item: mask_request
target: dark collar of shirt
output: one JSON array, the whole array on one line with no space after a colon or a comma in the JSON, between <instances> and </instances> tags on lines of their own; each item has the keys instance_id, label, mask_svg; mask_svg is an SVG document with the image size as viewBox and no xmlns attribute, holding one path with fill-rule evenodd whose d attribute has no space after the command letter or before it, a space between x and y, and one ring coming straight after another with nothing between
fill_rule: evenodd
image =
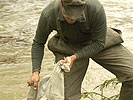
<instances>
[{"instance_id":1,"label":"dark collar of shirt","mask_svg":"<svg viewBox=\"0 0 133 100\"><path fill-rule=\"evenodd\" d=\"M61 8L59 10L58 16L58 20L63 21L65 21L65 19L62 13ZM85 10L84 12L83 10L83 13L81 17L76 21L80 22L86 22Z\"/></svg>"}]
</instances>

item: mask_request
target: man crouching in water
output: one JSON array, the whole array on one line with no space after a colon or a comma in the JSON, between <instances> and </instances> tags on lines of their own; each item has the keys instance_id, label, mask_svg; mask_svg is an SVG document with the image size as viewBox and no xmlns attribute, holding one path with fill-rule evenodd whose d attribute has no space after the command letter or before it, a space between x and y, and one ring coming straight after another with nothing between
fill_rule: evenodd
<instances>
[{"instance_id":1,"label":"man crouching in water","mask_svg":"<svg viewBox=\"0 0 133 100\"><path fill-rule=\"evenodd\" d=\"M122 87L120 92L120 96L119 100L133 100L133 54L126 49L121 43L117 44L114 45L107 48L105 47L107 30L112 30L107 28L106 21L106 17L104 9L102 5L99 1L95 0L55 0L50 3L43 11L41 15L36 33L36 35L33 42L32 49L32 61L33 69L32 71L33 73L31 77L28 81L29 85L33 80L34 82L34 88L36 89L38 85L39 79L39 75L41 68L41 63L43 58L44 52L44 46L47 40L49 35L53 30L57 30L57 34L49 41L48 46L50 50L54 53L55 57L55 62L57 62L62 59L64 59L62 63L67 63L67 57L71 57L71 63L70 65L71 71L67 73L64 73L65 91L65 100L79 100L81 93L81 85L87 69L89 64L89 58L92 58L95 62L99 64L114 74L118 79L118 80L122 82ZM57 8L55 8L56 2L57 4ZM56 11L55 9L57 9L57 13Z\"/></svg>"}]
</instances>

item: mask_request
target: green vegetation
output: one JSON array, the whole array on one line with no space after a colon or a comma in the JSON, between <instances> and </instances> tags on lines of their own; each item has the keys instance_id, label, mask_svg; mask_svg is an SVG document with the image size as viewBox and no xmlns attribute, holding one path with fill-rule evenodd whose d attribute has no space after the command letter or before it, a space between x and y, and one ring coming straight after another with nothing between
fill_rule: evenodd
<instances>
[{"instance_id":1,"label":"green vegetation","mask_svg":"<svg viewBox=\"0 0 133 100\"><path fill-rule=\"evenodd\" d=\"M95 87L94 90L98 88L99 90L100 88L100 93L94 92L83 92L81 95L81 99L84 99L85 100L85 98L89 98L91 100L96 100L94 99L96 96L100 96L102 98L99 100L118 100L119 96L119 94L114 95L110 97L106 97L104 94L104 90L106 87L107 89L110 84L113 88L117 88L115 87L120 83L116 78L112 78L112 79L104 81L105 82Z\"/></svg>"}]
</instances>

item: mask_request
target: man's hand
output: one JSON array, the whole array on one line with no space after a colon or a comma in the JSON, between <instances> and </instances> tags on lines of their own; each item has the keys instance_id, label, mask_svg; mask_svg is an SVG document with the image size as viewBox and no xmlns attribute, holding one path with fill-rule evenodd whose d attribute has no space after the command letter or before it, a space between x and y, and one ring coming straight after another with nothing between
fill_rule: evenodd
<instances>
[{"instance_id":1,"label":"man's hand","mask_svg":"<svg viewBox=\"0 0 133 100\"><path fill-rule=\"evenodd\" d=\"M32 76L30 78L27 82L29 85L30 87L33 81L33 84L34 82L33 86L36 91L38 87L38 83L40 79L39 74L39 72L33 72Z\"/></svg>"},{"instance_id":2,"label":"man's hand","mask_svg":"<svg viewBox=\"0 0 133 100\"><path fill-rule=\"evenodd\" d=\"M72 65L76 59L76 55L73 55L71 56L64 58L64 61L63 59L62 64L66 63L70 63L70 66L68 67L72 68ZM70 60L69 61L69 57L72 59Z\"/></svg>"}]
</instances>

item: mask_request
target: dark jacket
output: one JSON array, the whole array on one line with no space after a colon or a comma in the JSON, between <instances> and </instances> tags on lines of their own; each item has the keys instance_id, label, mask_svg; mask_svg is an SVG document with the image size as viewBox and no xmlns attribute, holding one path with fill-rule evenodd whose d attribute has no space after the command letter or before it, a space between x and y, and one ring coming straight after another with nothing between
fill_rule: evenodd
<instances>
[{"instance_id":1,"label":"dark jacket","mask_svg":"<svg viewBox=\"0 0 133 100\"><path fill-rule=\"evenodd\" d=\"M60 20L61 26L61 28L63 35L68 42L78 44L88 41L92 41L91 44L87 45L80 50L74 53L77 57L77 59L89 58L89 57L93 56L99 52L104 48L105 44L106 32L107 28L106 23L106 18L104 9L102 5L99 1L95 0L88 0L87 5L87 10L88 16L86 16L85 12L83 12L83 14L79 20L73 24L70 24L66 22L62 14L61 7L59 10L58 20ZM41 67L41 64L44 52L44 46L47 40L49 35L53 30L57 30L56 20L55 9L54 7L55 1L52 1L43 11L40 18L37 29L36 34L32 47L32 59L33 71L40 71ZM86 23L88 23L89 27L89 28L87 31ZM88 22L86 22L86 17L89 17L88 18Z\"/></svg>"}]
</instances>

